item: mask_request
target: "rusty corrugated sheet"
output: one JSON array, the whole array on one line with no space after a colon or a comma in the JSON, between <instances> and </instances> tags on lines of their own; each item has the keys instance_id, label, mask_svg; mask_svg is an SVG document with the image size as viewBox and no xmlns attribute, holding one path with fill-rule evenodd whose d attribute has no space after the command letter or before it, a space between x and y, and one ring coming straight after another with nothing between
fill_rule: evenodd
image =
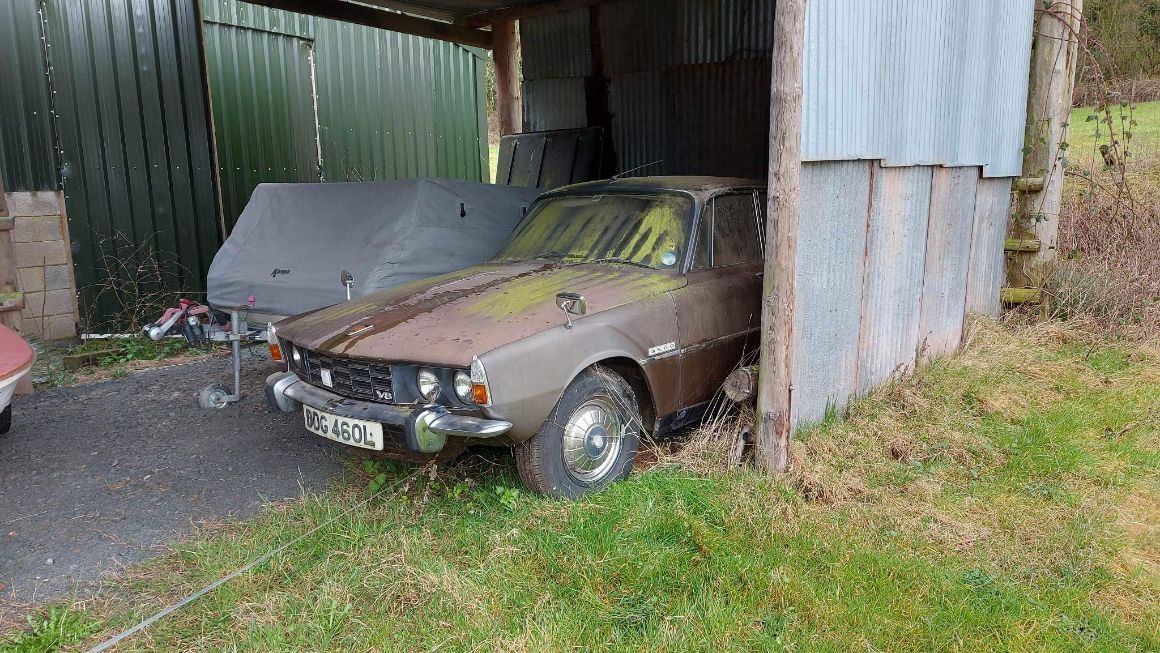
<instances>
[{"instance_id":1,"label":"rusty corrugated sheet","mask_svg":"<svg viewBox=\"0 0 1160 653\"><path fill-rule=\"evenodd\" d=\"M768 98L752 92L753 88L769 88L771 65L769 59L743 59L735 61L684 65L668 69L665 76L665 95L669 98L668 117L669 134L663 154L667 170L680 174L709 175L713 174L764 179L768 165L768 137L769 105ZM626 169L649 162L621 159Z\"/></svg>"},{"instance_id":2,"label":"rusty corrugated sheet","mask_svg":"<svg viewBox=\"0 0 1160 653\"><path fill-rule=\"evenodd\" d=\"M0 3L0 172L7 192L22 191L55 190L60 187L57 165L51 100L45 58L41 4L38 0L6 0Z\"/></svg>"},{"instance_id":3,"label":"rusty corrugated sheet","mask_svg":"<svg viewBox=\"0 0 1160 653\"><path fill-rule=\"evenodd\" d=\"M1011 201L1011 184L1009 179L981 179L977 187L966 304L967 312L999 317L1001 311L1000 292L1006 277L1004 244L1007 231Z\"/></svg>"},{"instance_id":4,"label":"rusty corrugated sheet","mask_svg":"<svg viewBox=\"0 0 1160 653\"><path fill-rule=\"evenodd\" d=\"M600 5L600 25L606 60L606 70L610 77L639 72L663 70L669 67L768 57L772 40L773 1L769 0L630 0Z\"/></svg>"},{"instance_id":5,"label":"rusty corrugated sheet","mask_svg":"<svg viewBox=\"0 0 1160 653\"><path fill-rule=\"evenodd\" d=\"M546 15L521 21L520 26L521 49L525 52L552 53L552 56L524 56L522 62L522 72L524 81L553 79L584 78L591 74L592 66L589 33L590 14L588 7L576 10Z\"/></svg>"},{"instance_id":6,"label":"rusty corrugated sheet","mask_svg":"<svg viewBox=\"0 0 1160 653\"><path fill-rule=\"evenodd\" d=\"M864 264L866 271L863 291L857 392L864 393L886 381L895 373L904 373L913 369L918 345L918 322L923 285L932 176L932 167L883 168L875 164L872 187L868 235Z\"/></svg>"},{"instance_id":7,"label":"rusty corrugated sheet","mask_svg":"<svg viewBox=\"0 0 1160 653\"><path fill-rule=\"evenodd\" d=\"M671 135L668 123L668 112L656 107L666 107L668 101L664 75L660 72L643 72L612 79L608 98L613 119L613 141L618 160L618 170L625 171L660 162L638 171L638 175L650 175L666 174L680 169L680 162L665 161L667 142Z\"/></svg>"},{"instance_id":8,"label":"rusty corrugated sheet","mask_svg":"<svg viewBox=\"0 0 1160 653\"><path fill-rule=\"evenodd\" d=\"M801 183L802 202L797 265L793 387L793 422L803 426L821 421L831 407L841 410L856 390L864 274L863 262L866 245L872 163L868 162L822 162L803 165Z\"/></svg>"},{"instance_id":9,"label":"rusty corrugated sheet","mask_svg":"<svg viewBox=\"0 0 1160 653\"><path fill-rule=\"evenodd\" d=\"M587 125L585 90L585 80L581 78L560 78L558 79L525 80L523 87L524 109L524 120L523 131L528 132L562 129L581 128Z\"/></svg>"},{"instance_id":10,"label":"rusty corrugated sheet","mask_svg":"<svg viewBox=\"0 0 1160 653\"><path fill-rule=\"evenodd\" d=\"M976 191L979 178L979 169L974 167L957 168L936 168L933 175L922 301L919 322L919 354L926 358L952 353L961 343L966 312L967 277L971 258L971 243L974 220Z\"/></svg>"}]
</instances>

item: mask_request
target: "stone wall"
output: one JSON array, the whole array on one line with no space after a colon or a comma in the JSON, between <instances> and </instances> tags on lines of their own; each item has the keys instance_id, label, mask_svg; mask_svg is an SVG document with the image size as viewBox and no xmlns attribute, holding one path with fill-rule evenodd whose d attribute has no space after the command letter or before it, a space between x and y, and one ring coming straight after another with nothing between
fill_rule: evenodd
<instances>
[{"instance_id":1,"label":"stone wall","mask_svg":"<svg viewBox=\"0 0 1160 653\"><path fill-rule=\"evenodd\" d=\"M67 225L63 212L62 196L56 192L17 192L5 194L9 212L13 219L12 244L20 289L24 294L25 306L23 311L24 329L27 335L48 340L70 338L77 335L78 312Z\"/></svg>"}]
</instances>

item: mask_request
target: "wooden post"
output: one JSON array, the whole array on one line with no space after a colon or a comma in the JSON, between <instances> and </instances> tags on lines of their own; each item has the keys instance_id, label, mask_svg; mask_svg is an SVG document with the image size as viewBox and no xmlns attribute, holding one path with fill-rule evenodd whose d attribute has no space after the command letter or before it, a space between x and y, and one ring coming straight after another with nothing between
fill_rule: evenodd
<instances>
[{"instance_id":1,"label":"wooden post","mask_svg":"<svg viewBox=\"0 0 1160 653\"><path fill-rule=\"evenodd\" d=\"M792 427L791 422L796 262L800 211L799 187L801 168L801 148L804 29L807 0L778 0L775 9L773 32L772 73L769 148L767 240L762 310L762 336L757 410L759 417L758 454L770 472L784 472L788 465L788 446Z\"/></svg>"},{"instance_id":2,"label":"wooden post","mask_svg":"<svg viewBox=\"0 0 1160 653\"><path fill-rule=\"evenodd\" d=\"M1062 143L1067 140L1078 51L1078 34L1081 27L1083 0L1056 0L1049 8L1038 9L1030 72L1025 139L1026 146L1022 178L1015 181L1017 221L1012 235L1018 239L1038 241L1041 245L1037 250L1018 252L1008 273L1010 287L1039 288L1046 269L1055 259L1064 176Z\"/></svg>"},{"instance_id":3,"label":"wooden post","mask_svg":"<svg viewBox=\"0 0 1160 653\"><path fill-rule=\"evenodd\" d=\"M492 24L496 75L497 109L501 135L520 133L522 129L522 107L519 74L519 46L516 25L513 21Z\"/></svg>"}]
</instances>

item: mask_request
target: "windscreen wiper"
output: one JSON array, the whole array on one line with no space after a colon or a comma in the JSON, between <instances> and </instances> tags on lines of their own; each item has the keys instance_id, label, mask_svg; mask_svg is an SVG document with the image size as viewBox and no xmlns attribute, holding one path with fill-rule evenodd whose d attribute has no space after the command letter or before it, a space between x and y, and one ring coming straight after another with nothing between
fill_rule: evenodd
<instances>
[{"instance_id":1,"label":"windscreen wiper","mask_svg":"<svg viewBox=\"0 0 1160 653\"><path fill-rule=\"evenodd\" d=\"M622 264L649 269L655 269L651 266L637 261L615 257L607 257L586 262L597 264L606 263Z\"/></svg>"},{"instance_id":2,"label":"windscreen wiper","mask_svg":"<svg viewBox=\"0 0 1160 653\"><path fill-rule=\"evenodd\" d=\"M586 257L582 254L559 252L554 251L545 253L532 257L534 260L547 259L574 260L582 260Z\"/></svg>"}]
</instances>

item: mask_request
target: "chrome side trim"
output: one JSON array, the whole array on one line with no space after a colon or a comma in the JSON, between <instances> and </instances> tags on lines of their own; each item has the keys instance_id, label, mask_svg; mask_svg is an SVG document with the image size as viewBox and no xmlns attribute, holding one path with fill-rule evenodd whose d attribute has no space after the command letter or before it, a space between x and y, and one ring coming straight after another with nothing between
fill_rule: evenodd
<instances>
[{"instance_id":1,"label":"chrome side trim","mask_svg":"<svg viewBox=\"0 0 1160 653\"><path fill-rule=\"evenodd\" d=\"M508 432L512 427L512 423L501 420L490 420L466 416L455 415L449 413L435 419L429 425L432 431L449 436L468 437L486 439L500 436Z\"/></svg>"}]
</instances>

